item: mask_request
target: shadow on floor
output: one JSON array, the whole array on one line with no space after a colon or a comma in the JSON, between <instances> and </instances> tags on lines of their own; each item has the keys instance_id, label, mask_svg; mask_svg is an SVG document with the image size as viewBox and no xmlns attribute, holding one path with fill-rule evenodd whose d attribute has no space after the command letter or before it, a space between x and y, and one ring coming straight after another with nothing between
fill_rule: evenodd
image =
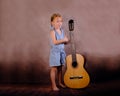
<instances>
[{"instance_id":1,"label":"shadow on floor","mask_svg":"<svg viewBox=\"0 0 120 96\"><path fill-rule=\"evenodd\" d=\"M82 89L72 89L68 88L62 89L61 87L60 91L56 92L52 91L50 85L1 85L0 88L0 96L107 96L105 95L114 96L119 96L120 94L120 80L115 80L117 81L103 82L105 83L89 84L86 88Z\"/></svg>"}]
</instances>

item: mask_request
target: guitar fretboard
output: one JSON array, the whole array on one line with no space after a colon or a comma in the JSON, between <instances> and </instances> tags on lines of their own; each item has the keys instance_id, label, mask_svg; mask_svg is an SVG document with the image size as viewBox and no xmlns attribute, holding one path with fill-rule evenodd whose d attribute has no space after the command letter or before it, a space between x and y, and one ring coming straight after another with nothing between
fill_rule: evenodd
<instances>
[{"instance_id":1,"label":"guitar fretboard","mask_svg":"<svg viewBox=\"0 0 120 96\"><path fill-rule=\"evenodd\" d=\"M71 48L72 54L72 61L76 61L76 50L74 42L74 37L72 31L70 31L70 35L71 45L72 50Z\"/></svg>"}]
</instances>

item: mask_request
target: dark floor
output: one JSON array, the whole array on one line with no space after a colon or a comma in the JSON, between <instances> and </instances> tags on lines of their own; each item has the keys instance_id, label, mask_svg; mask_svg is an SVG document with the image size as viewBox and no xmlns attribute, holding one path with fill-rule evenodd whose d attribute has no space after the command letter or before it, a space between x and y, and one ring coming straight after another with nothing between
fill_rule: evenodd
<instances>
[{"instance_id":1,"label":"dark floor","mask_svg":"<svg viewBox=\"0 0 120 96\"><path fill-rule=\"evenodd\" d=\"M51 89L50 85L1 85L0 88L0 96L107 96L105 95L114 96L120 96L120 80L114 80L116 81L111 81L102 83L92 84L94 83L89 84L86 88L82 89L69 89L71 88L61 89L61 90L57 92L53 92Z\"/></svg>"}]
</instances>

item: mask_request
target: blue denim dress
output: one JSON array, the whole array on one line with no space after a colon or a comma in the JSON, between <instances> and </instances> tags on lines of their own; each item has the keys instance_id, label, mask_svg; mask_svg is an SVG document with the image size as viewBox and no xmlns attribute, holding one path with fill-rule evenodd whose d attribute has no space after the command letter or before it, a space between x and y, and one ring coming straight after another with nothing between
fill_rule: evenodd
<instances>
[{"instance_id":1,"label":"blue denim dress","mask_svg":"<svg viewBox=\"0 0 120 96\"><path fill-rule=\"evenodd\" d=\"M53 44L51 37L50 39L50 44L51 46L49 60L49 64L51 67L54 66L60 66L65 64L66 52L65 54L64 45L63 43L61 44L55 44L57 45ZM63 39L64 37L64 32L61 28L61 32L63 33L59 34L57 34L59 33L55 31L57 30L54 30L55 34L57 40Z\"/></svg>"}]
</instances>

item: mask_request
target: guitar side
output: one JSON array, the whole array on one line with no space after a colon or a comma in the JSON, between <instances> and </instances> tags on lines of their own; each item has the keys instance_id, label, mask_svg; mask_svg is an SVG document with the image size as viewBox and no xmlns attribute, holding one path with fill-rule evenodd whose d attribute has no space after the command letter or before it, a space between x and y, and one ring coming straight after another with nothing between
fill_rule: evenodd
<instances>
[{"instance_id":1,"label":"guitar side","mask_svg":"<svg viewBox=\"0 0 120 96\"><path fill-rule=\"evenodd\" d=\"M76 54L76 58L77 66L75 67L72 66L73 61L72 60L72 55L68 55L66 58L66 61L67 67L66 71L64 75L64 82L67 87L72 88L82 88L86 87L89 83L90 82L90 78L87 72L84 68L84 57L82 55L78 54Z\"/></svg>"}]
</instances>

